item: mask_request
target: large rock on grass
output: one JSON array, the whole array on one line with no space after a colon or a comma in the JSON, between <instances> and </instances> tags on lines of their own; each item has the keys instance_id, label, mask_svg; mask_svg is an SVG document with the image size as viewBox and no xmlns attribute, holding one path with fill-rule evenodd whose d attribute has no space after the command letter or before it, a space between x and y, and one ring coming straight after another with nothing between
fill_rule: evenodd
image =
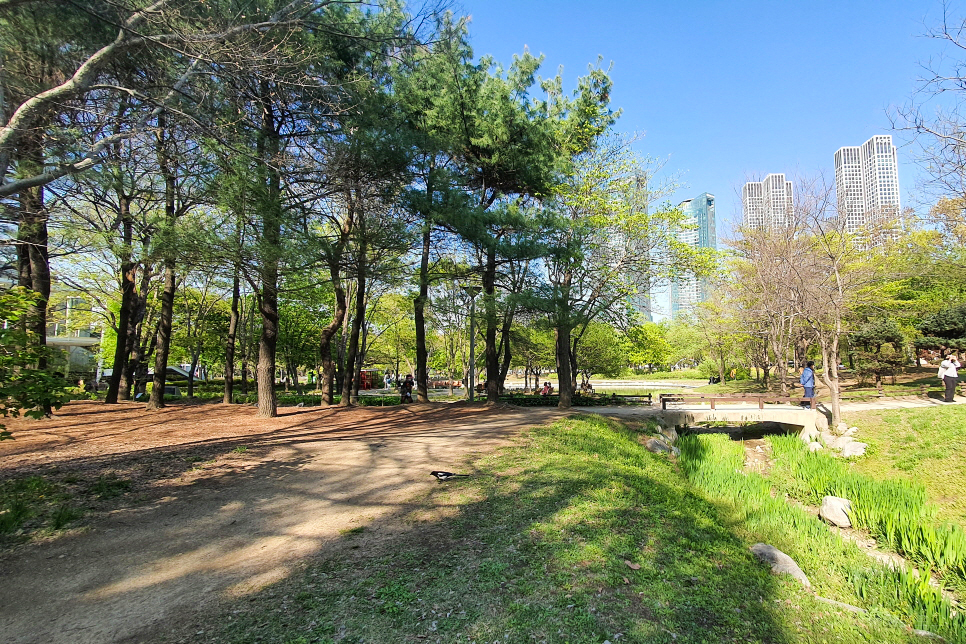
<instances>
[{"instance_id":1,"label":"large rock on grass","mask_svg":"<svg viewBox=\"0 0 966 644\"><path fill-rule=\"evenodd\" d=\"M661 427L658 431L663 437L667 443L672 445L677 441L679 437L678 433L674 427Z\"/></svg>"},{"instance_id":2,"label":"large rock on grass","mask_svg":"<svg viewBox=\"0 0 966 644\"><path fill-rule=\"evenodd\" d=\"M841 455L846 458L866 455L865 454L868 445L864 443L856 441L853 441L842 447Z\"/></svg>"},{"instance_id":3,"label":"large rock on grass","mask_svg":"<svg viewBox=\"0 0 966 644\"><path fill-rule=\"evenodd\" d=\"M647 440L644 445L647 450L656 453L671 453L676 456L680 455L680 450L677 448L670 445L662 438L656 438L652 437Z\"/></svg>"},{"instance_id":4,"label":"large rock on grass","mask_svg":"<svg viewBox=\"0 0 966 644\"><path fill-rule=\"evenodd\" d=\"M852 509L851 503L848 499L832 496L825 496L822 501L819 512L820 518L828 523L839 527L846 528L852 526L849 514Z\"/></svg>"},{"instance_id":5,"label":"large rock on grass","mask_svg":"<svg viewBox=\"0 0 966 644\"><path fill-rule=\"evenodd\" d=\"M762 562L770 565L773 574L787 574L799 581L807 588L811 587L810 583L807 577L798 565L791 557L774 547L763 543L757 543L750 547L751 552Z\"/></svg>"}]
</instances>

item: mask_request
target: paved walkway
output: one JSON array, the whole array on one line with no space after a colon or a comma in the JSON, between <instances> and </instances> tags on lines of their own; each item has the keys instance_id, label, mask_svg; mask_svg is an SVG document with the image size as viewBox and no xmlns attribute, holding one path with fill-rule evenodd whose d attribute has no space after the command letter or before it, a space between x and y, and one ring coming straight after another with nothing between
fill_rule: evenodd
<instances>
[{"instance_id":1,"label":"paved walkway","mask_svg":"<svg viewBox=\"0 0 966 644\"><path fill-rule=\"evenodd\" d=\"M943 406L950 404L961 404L966 403L966 398L960 396L956 396L956 403L946 403L941 400L931 398L927 399L917 398L884 398L880 400L869 401L843 402L840 407L842 412L914 408L925 408Z\"/></svg>"}]
</instances>

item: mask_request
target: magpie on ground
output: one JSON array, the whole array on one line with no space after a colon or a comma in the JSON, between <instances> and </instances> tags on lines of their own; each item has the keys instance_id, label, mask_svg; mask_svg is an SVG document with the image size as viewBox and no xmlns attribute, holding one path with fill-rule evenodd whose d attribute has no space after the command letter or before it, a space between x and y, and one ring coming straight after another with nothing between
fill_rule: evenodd
<instances>
[{"instance_id":1,"label":"magpie on ground","mask_svg":"<svg viewBox=\"0 0 966 644\"><path fill-rule=\"evenodd\" d=\"M441 471L433 471L429 473L436 477L440 482L456 478L463 478L470 476L466 474L457 474L449 472Z\"/></svg>"}]
</instances>

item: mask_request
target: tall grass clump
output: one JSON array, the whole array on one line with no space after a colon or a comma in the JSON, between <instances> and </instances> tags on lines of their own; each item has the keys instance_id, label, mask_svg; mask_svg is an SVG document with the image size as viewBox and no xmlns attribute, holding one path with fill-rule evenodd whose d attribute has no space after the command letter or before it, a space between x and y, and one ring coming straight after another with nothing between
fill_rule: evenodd
<instances>
[{"instance_id":1,"label":"tall grass clump","mask_svg":"<svg viewBox=\"0 0 966 644\"><path fill-rule=\"evenodd\" d=\"M966 636L966 614L954 610L952 605L943 595L941 590L930 585L928 576L916 575L903 567L892 570L884 568L866 569L860 570L853 574L852 578L856 593L867 605L901 606L904 611L914 616L911 625L915 628L954 637L953 641L962 642Z\"/></svg>"},{"instance_id":2,"label":"tall grass clump","mask_svg":"<svg viewBox=\"0 0 966 644\"><path fill-rule=\"evenodd\" d=\"M849 499L852 505L851 518L853 525L866 530L889 548L943 576L946 580L960 588L966 587L966 532L958 525L938 522L938 508L926 502L926 493L922 484L902 479L876 480L855 471L845 462L819 452L809 452L803 442L793 436L770 437L775 461L772 476L779 488L802 501L818 504L823 496L832 495Z\"/></svg>"},{"instance_id":3,"label":"tall grass clump","mask_svg":"<svg viewBox=\"0 0 966 644\"><path fill-rule=\"evenodd\" d=\"M712 500L725 502L733 507L748 533L748 538L766 542L789 554L801 565L821 595L884 610L911 625L936 632L955 641L966 641L966 615L954 613L951 605L938 590L904 570L893 571L874 565L852 543L845 543L814 516L801 508L789 505L781 496L773 496L771 483L758 473L743 473L743 446L722 435L707 434L683 436L677 444L681 450L681 465L688 479ZM807 461L803 468L834 489L832 482L848 470L847 466L841 471L834 468L842 463L833 461L830 466ZM795 451L783 443L784 450L776 448L776 456ZM841 578L849 580L848 584L836 583Z\"/></svg>"}]
</instances>

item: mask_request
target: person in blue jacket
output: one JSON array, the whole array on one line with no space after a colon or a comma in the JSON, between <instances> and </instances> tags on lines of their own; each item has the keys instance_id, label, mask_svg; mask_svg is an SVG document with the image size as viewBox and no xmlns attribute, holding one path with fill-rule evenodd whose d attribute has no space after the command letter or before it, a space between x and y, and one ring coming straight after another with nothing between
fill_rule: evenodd
<instances>
[{"instance_id":1,"label":"person in blue jacket","mask_svg":"<svg viewBox=\"0 0 966 644\"><path fill-rule=\"evenodd\" d=\"M800 383L804 389L804 398L813 398L815 390L815 374L813 369L814 365L814 361L808 361L802 371L800 378ZM802 406L807 408L809 407L809 403L803 402Z\"/></svg>"}]
</instances>

